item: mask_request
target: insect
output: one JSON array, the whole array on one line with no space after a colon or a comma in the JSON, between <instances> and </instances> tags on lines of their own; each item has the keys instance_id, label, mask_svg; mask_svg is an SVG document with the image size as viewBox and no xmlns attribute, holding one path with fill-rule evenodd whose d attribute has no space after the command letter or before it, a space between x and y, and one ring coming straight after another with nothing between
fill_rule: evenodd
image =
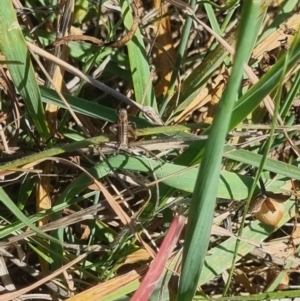
<instances>
[{"instance_id":1,"label":"insect","mask_svg":"<svg viewBox=\"0 0 300 301\"><path fill-rule=\"evenodd\" d=\"M117 137L117 140L118 148L125 148L125 149L129 148L129 139L131 138L136 139L135 129L135 125L131 122L128 119L128 115L126 109L120 109L118 113L118 119L117 124L114 125L110 128L112 132L116 133Z\"/></svg>"}]
</instances>

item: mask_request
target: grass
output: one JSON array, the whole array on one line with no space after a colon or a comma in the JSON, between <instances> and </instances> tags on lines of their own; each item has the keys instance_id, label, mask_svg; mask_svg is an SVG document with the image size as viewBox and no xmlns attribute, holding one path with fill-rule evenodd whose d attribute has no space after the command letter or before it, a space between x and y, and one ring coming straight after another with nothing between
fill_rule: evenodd
<instances>
[{"instance_id":1,"label":"grass","mask_svg":"<svg viewBox=\"0 0 300 301\"><path fill-rule=\"evenodd\" d=\"M0 249L0 267L8 277L0 279L1 301L39 293L38 299L97 300L261 300L298 296L297 277L298 256L297 192L300 175L299 170L298 123L300 37L298 29L300 8L297 1L246 1L191 2L189 6L177 1L140 3L123 0L117 5L102 1L76 0L72 17L67 17L73 1L59 1L64 10L57 10L52 0L22 0L23 9L17 1L3 0L3 7L0 11L0 48L3 55L1 68L2 106L1 140L2 148L0 171L2 184L0 191L1 206ZM130 122L135 122L138 141L131 141L132 146L140 145L150 150L145 152L138 148L133 151L112 149L107 143L117 138L109 131L109 124L117 122L117 108L127 108ZM277 212L270 199L283 203L282 216L275 224L265 224L260 221L261 212L250 212L256 195L262 193L259 178L266 184L266 200L272 220ZM53 47L58 17L62 19L72 39L58 47ZM47 77L44 70L52 63L59 67ZM289 195L289 201L280 201L282 195ZM87 41L87 36L97 38L94 43ZM156 118L150 118L149 108Z\"/></svg>"}]
</instances>

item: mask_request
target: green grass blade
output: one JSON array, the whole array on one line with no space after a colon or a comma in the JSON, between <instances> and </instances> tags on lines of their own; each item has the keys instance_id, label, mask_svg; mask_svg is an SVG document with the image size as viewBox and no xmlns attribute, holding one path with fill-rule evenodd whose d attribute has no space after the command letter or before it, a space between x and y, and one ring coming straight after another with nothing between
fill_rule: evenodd
<instances>
[{"instance_id":1,"label":"green grass blade","mask_svg":"<svg viewBox=\"0 0 300 301\"><path fill-rule=\"evenodd\" d=\"M0 48L7 61L17 61L22 63L20 64L9 64L8 68L19 93L22 97L24 101L30 117L34 123L37 130L45 142L50 137L50 133L46 121L44 110L42 105L40 91L35 76L32 64L31 63L30 58L21 29L17 20L15 11L14 11L11 0L4 0L1 2L0 17Z\"/></svg>"},{"instance_id":2,"label":"green grass blade","mask_svg":"<svg viewBox=\"0 0 300 301\"><path fill-rule=\"evenodd\" d=\"M288 114L290 109L293 104L293 102L295 99L298 93L300 86L300 73L299 71L296 75L290 90L288 91L287 95L284 100L280 111L280 116L284 119Z\"/></svg>"},{"instance_id":3,"label":"green grass blade","mask_svg":"<svg viewBox=\"0 0 300 301\"><path fill-rule=\"evenodd\" d=\"M95 193L91 192L79 197L75 197L74 195L68 194L68 198L65 198L66 200L67 201L59 205L56 205L50 209L41 211L40 212L28 217L29 221L32 223L38 222L41 218L45 217L50 216L54 213L62 210L87 198L91 197ZM0 239L4 238L11 235L14 232L20 231L24 227L24 223L20 220L19 220L9 224L2 228L1 227L0 235ZM73 189L73 186L69 185L68 188ZM83 188L78 191L82 192ZM87 182L90 184L91 181ZM77 185L79 186L78 183L77 181ZM84 178L86 181L88 180ZM77 177L80 178L81 180L81 177Z\"/></svg>"},{"instance_id":4,"label":"green grass blade","mask_svg":"<svg viewBox=\"0 0 300 301\"><path fill-rule=\"evenodd\" d=\"M160 114L163 115L164 112L169 101L174 92L175 86L179 72L180 69L185 56L188 41L191 29L192 24L192 20L191 17L187 16L185 24L182 33L179 46L178 45L177 56L174 65L173 71L169 86L169 90L166 96L163 104L160 110ZM197 0L190 0L192 1L187 1L192 8L195 9ZM173 97L172 97L173 99L177 99ZM172 99L171 102L172 100L174 104L175 103Z\"/></svg>"},{"instance_id":5,"label":"green grass blade","mask_svg":"<svg viewBox=\"0 0 300 301\"><path fill-rule=\"evenodd\" d=\"M10 198L0 186L0 199L3 204L7 207L14 216L22 222L24 226L27 226L35 232L42 237L51 241L57 244L61 245L60 241L43 232L37 227L24 215Z\"/></svg>"},{"instance_id":6,"label":"green grass blade","mask_svg":"<svg viewBox=\"0 0 300 301\"><path fill-rule=\"evenodd\" d=\"M261 78L257 84L256 84L240 98L236 104L232 115L232 119L230 125L230 129L235 128L239 123L245 119L247 115L251 113L260 103L262 99L275 89L280 81L280 78L286 61L286 57L284 54L278 61L270 70L270 71ZM300 58L300 37L299 32L295 37L292 45L287 64L287 71L294 67L297 62Z\"/></svg>"},{"instance_id":7,"label":"green grass blade","mask_svg":"<svg viewBox=\"0 0 300 301\"><path fill-rule=\"evenodd\" d=\"M64 95L72 109L77 113L83 114L83 115L109 122L114 123L117 121L117 111L113 109L106 106L101 105L94 102L88 101L82 98L77 97L69 95ZM40 87L43 102L53 104L62 108L66 108L65 104L60 100L56 92L50 89L44 87ZM133 121L135 122L138 127L150 127L151 123L141 118L133 117Z\"/></svg>"},{"instance_id":8,"label":"green grass blade","mask_svg":"<svg viewBox=\"0 0 300 301\"><path fill-rule=\"evenodd\" d=\"M209 24L211 24L211 28L219 35L221 35L223 34L220 28L217 18L213 9L212 4L208 3L205 3L203 4L207 14L209 20Z\"/></svg>"},{"instance_id":9,"label":"green grass blade","mask_svg":"<svg viewBox=\"0 0 300 301\"><path fill-rule=\"evenodd\" d=\"M213 123L204 153L203 160L198 174L194 191L192 198L183 253L183 267L179 285L177 300L192 300L196 290L206 255L210 234L217 192L216 187L219 177L223 152L223 147L229 124L232 111L242 77L244 63L248 61L258 33L253 30L253 20L257 19L260 7L260 1L247 1L244 5L242 14L239 34L237 40L236 54L231 75L223 95Z\"/></svg>"},{"instance_id":10,"label":"green grass blade","mask_svg":"<svg viewBox=\"0 0 300 301\"><path fill-rule=\"evenodd\" d=\"M133 38L125 45L127 46L131 72L132 76L132 80L134 88L136 102L146 106L150 106L157 111L157 105L154 93L150 71L150 67L147 59L147 55L142 36L138 28ZM124 23L125 27L129 30L133 22L133 19L130 6L129 5L129 1L125 0L121 1L122 12L124 19Z\"/></svg>"}]
</instances>

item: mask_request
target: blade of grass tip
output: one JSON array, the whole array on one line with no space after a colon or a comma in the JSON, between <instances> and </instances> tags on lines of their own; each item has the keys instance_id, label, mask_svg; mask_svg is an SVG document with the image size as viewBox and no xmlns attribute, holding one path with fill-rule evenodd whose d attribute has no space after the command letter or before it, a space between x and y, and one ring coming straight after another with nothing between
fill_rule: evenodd
<instances>
[{"instance_id":1,"label":"blade of grass tip","mask_svg":"<svg viewBox=\"0 0 300 301\"><path fill-rule=\"evenodd\" d=\"M237 38L236 55L233 64L232 73L228 81L228 84L223 94L213 122L204 155L202 163L199 170L191 203L183 253L183 267L180 280L177 300L192 300L196 291L201 272L204 262L209 242L217 192L216 188L219 178L225 138L229 125L231 114L243 74L242 66L248 61L256 39L256 33L252 30L253 22L258 16L260 7L260 1L245 1L243 9Z\"/></svg>"},{"instance_id":2,"label":"blade of grass tip","mask_svg":"<svg viewBox=\"0 0 300 301\"><path fill-rule=\"evenodd\" d=\"M138 27L135 34L130 41L126 44L128 51L128 55L130 63L130 67L132 76L132 80L134 88L136 102L137 102L145 106L150 106L157 112L158 110L153 88L152 81L152 76L150 72L149 63L146 59L147 55L144 44L142 36ZM131 27L134 21L133 17L130 11L129 1L125 0L120 1L122 10L122 14L124 17L124 24L128 31ZM136 5L137 0L133 0L134 3L131 5Z\"/></svg>"},{"instance_id":3,"label":"blade of grass tip","mask_svg":"<svg viewBox=\"0 0 300 301\"><path fill-rule=\"evenodd\" d=\"M10 61L17 61L22 63L20 64L9 64L8 66L12 79L24 101L30 117L34 123L37 130L44 141L48 141L50 134L46 120L44 110L42 104L40 92L35 76L23 34L17 20L16 14L10 0L1 0L0 19L0 48L6 59Z\"/></svg>"},{"instance_id":4,"label":"blade of grass tip","mask_svg":"<svg viewBox=\"0 0 300 301\"><path fill-rule=\"evenodd\" d=\"M274 138L275 128L276 130L277 118L279 112L281 93L284 82L284 78L286 73L288 60L289 60L289 53L286 54L285 60L285 64L283 65L282 72L280 80L275 98L275 105L271 128L270 135L264 148L263 149L263 153L261 161L255 176L254 181L250 189L245 208L243 217L241 223L238 233L238 236L241 237L243 232L245 222L251 199L252 199L256 186L259 180L261 175ZM237 239L234 251L231 268L229 274L224 290L223 295L224 296L226 295L230 286L233 275L235 265L238 255L239 247L241 241Z\"/></svg>"}]
</instances>

